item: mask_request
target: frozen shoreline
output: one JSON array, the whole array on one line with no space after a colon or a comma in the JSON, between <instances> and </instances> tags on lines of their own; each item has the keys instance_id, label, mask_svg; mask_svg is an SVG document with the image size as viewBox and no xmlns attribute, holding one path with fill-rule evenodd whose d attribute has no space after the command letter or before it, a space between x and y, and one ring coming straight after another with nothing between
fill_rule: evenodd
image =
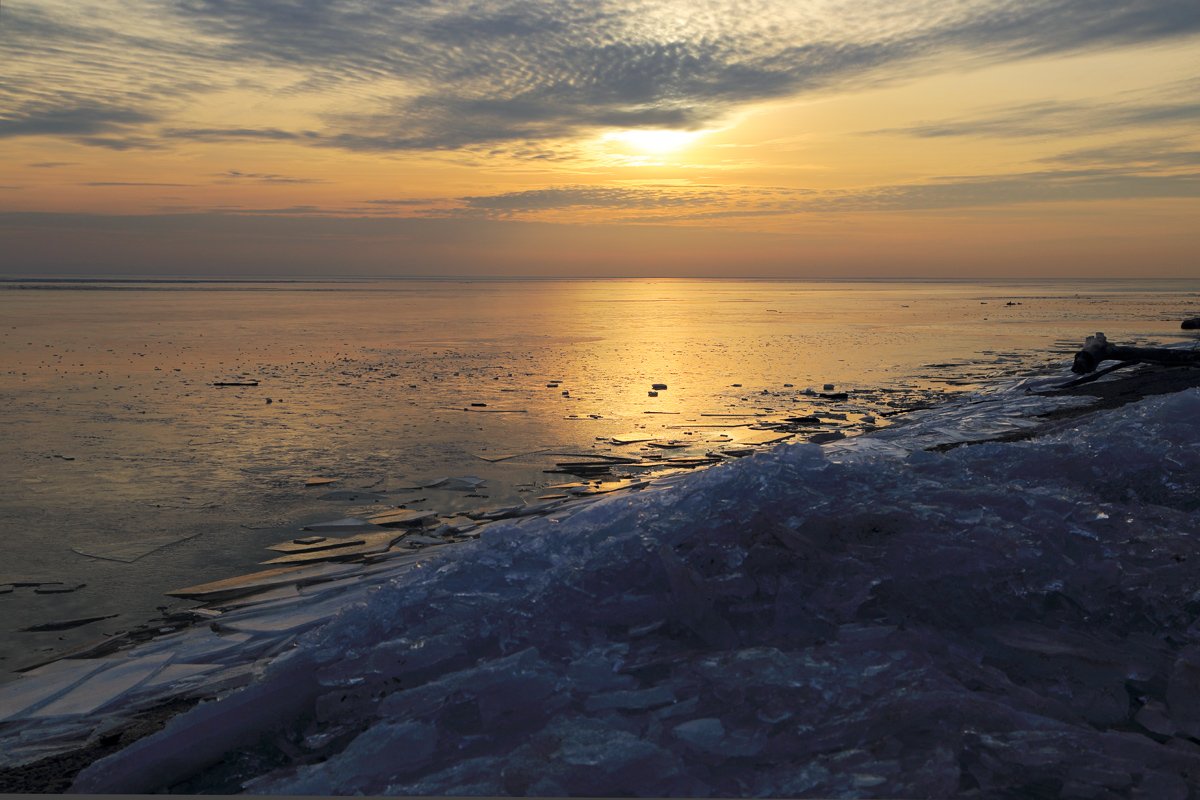
<instances>
[{"instance_id":1,"label":"frozen shoreline","mask_svg":"<svg viewBox=\"0 0 1200 800\"><path fill-rule=\"evenodd\" d=\"M1143 735L1158 761L1195 775L1190 757L1158 754L1159 727L1190 734L1193 721L1169 712L1169 676L1187 667L1163 667L1166 646L1130 639L1088 618L1088 602L1105 607L1104 582L1122 578L1118 521L1126 513L1185 560L1195 543L1171 532L1195 518L1196 507L1174 508L1171 496L1122 503L1095 491L1113 481L1081 463L1107 457L1139 487L1163 470L1182 485L1174 500L1195 503L1200 390L1189 390L1105 414L1079 429L1016 444L988 444L938 456L923 451L942 442L982 440L1029 430L1031 414L1082 406L1085 399L1025 396L1062 375L916 414L907 424L833 444L784 446L705 473L667 478L636 494L608 497L554 516L491 524L480 542L457 546L454 559L433 556L375 592L349 579L311 586L295 598L215 619L220 633L201 628L142 645L107 663L60 665L23 689L43 692L0 729L9 763L37 756L40 743L83 735L111 708L147 708L182 694L210 696L249 681L249 688L202 706L81 774L76 787L86 791L147 791L174 783L221 755L188 744L204 726L220 725L224 747L282 723L285 737L256 757L210 771L180 791L248 789L276 793L669 793L944 793L963 777L927 746L913 768L902 736L888 758L844 755L852 739L891 736L875 729L894 713L899 676L979 724L1039 714L1038 732L1102 752L1087 736ZM1076 661L1091 651L1081 686L1092 694L1084 701L1055 687L1019 692L1004 669L1026 670L1028 659ZM522 728L562 763L539 782L521 771L533 754L493 740L496 725ZM843 738L811 729L794 703L813 704L830 720L847 713L846 684L864 691ZM1124 648L1142 662L1133 681L1145 698L1121 714L1112 676ZM988 770L971 772L977 785L1014 778L994 765L998 744L971 740ZM308 728L261 708L286 699ZM924 580L963 604L911 594ZM401 763L369 756L382 746L416 754ZM751 786L749 762L773 765ZM810 755L802 765L779 750L785 746ZM996 609L975 595L989 585ZM359 600L366 605L338 616L338 609ZM82 717L63 715L100 701ZM979 706L980 691L1001 708ZM1034 595L1048 610L1032 615ZM962 731L946 739L966 748ZM16 707L9 689L0 708ZM1025 739L1000 750L1022 752ZM443 698L462 694L461 709Z\"/></svg>"}]
</instances>

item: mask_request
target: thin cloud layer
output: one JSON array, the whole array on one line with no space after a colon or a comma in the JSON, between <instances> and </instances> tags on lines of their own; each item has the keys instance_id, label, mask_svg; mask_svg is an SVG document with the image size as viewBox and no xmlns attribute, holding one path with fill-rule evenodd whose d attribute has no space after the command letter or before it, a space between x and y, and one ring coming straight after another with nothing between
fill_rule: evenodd
<instances>
[{"instance_id":1,"label":"thin cloud layer","mask_svg":"<svg viewBox=\"0 0 1200 800\"><path fill-rule=\"evenodd\" d=\"M1190 95L1160 102L1083 102L1047 101L1017 105L982 113L898 128L883 129L870 132L876 134L898 134L926 138L961 137L984 137L1017 138L1054 136L1082 131L1103 131L1150 126L1195 125L1200 119L1200 102Z\"/></svg>"},{"instance_id":2,"label":"thin cloud layer","mask_svg":"<svg viewBox=\"0 0 1200 800\"><path fill-rule=\"evenodd\" d=\"M1074 0L919 2L824 0L811 3L619 0L394 2L355 0L176 0L171 4L128 3L119 19L103 4L16 3L5 7L0 46L6 79L0 83L0 136L54 136L112 149L160 146L182 141L282 140L361 151L448 150L486 143L558 139L609 128L696 129L720 120L744 105L867 81L895 80L929 69L932 59L950 54L979 63L1167 40L1200 32L1200 5L1193 0ZM188 124L187 103L211 91L255 79L262 70L287 81L286 92L312 100L311 124L292 130L241 117L224 126Z\"/></svg>"}]
</instances>

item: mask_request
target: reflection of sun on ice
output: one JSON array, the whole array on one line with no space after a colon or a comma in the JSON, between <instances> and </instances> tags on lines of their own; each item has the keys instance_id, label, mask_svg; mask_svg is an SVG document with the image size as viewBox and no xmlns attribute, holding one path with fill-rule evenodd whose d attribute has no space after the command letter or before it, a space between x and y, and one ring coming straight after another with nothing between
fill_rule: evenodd
<instances>
[{"instance_id":1,"label":"reflection of sun on ice","mask_svg":"<svg viewBox=\"0 0 1200 800\"><path fill-rule=\"evenodd\" d=\"M704 131L690 131L659 129L631 129L607 133L603 138L623 144L640 153L662 155L684 148L704 133Z\"/></svg>"}]
</instances>

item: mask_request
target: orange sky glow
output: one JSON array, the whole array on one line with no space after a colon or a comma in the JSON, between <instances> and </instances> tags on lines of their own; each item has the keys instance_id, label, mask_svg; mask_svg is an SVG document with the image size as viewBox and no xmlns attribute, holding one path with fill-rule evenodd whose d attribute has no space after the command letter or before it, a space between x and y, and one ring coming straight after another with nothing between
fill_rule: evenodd
<instances>
[{"instance_id":1,"label":"orange sky glow","mask_svg":"<svg viewBox=\"0 0 1200 800\"><path fill-rule=\"evenodd\" d=\"M1200 276L1200 5L1193 0L860 1L687 0L495 0L394 3L381 0L127 0L5 0L0 13L0 269L4 274L864 277Z\"/></svg>"}]
</instances>

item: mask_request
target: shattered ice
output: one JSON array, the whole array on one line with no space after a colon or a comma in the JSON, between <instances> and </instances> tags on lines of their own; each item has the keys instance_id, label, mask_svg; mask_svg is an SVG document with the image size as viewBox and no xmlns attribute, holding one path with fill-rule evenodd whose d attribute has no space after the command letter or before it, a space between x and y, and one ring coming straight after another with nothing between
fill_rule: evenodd
<instances>
[{"instance_id":1,"label":"shattered ice","mask_svg":"<svg viewBox=\"0 0 1200 800\"><path fill-rule=\"evenodd\" d=\"M973 445L938 454L905 447L899 431L877 452L784 446L633 493L607 496L568 515L501 521L484 528L481 538L392 579L361 605L302 635L298 645L247 687L177 718L163 731L83 771L76 791L151 791L188 778L187 790L299 794L826 796L1184 796L1200 782L1200 525L1200 389L1126 406L1038 440ZM188 728L206 729L217 716L239 748L187 750ZM947 422L928 419L920 437Z\"/></svg>"}]
</instances>

